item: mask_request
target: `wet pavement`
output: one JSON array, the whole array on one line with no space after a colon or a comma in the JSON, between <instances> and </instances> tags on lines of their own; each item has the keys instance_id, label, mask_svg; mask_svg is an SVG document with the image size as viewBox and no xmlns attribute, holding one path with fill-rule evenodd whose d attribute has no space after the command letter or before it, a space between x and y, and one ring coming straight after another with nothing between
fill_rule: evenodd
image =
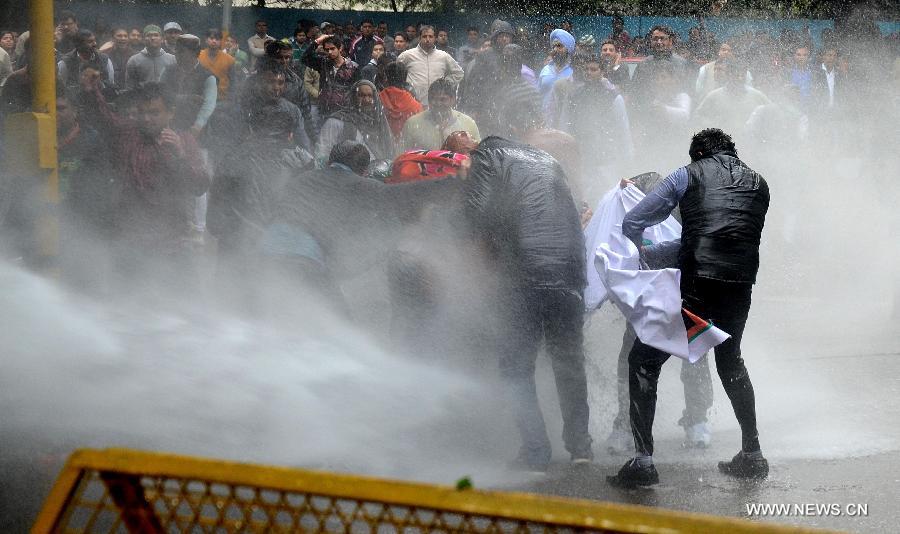
<instances>
[{"instance_id":1,"label":"wet pavement","mask_svg":"<svg viewBox=\"0 0 900 534\"><path fill-rule=\"evenodd\" d=\"M890 319L895 313L889 298L876 305L870 300L869 313L856 313L816 298L802 300L762 294L756 297L742 348L756 390L759 433L763 451L770 463L770 478L761 482L736 481L717 472L717 461L730 459L739 448L740 432L712 365L715 401L710 418L713 440L709 450L683 449L681 428L676 426L683 404L678 361L670 361L664 366L654 430L657 437L655 460L662 484L648 489L624 490L608 486L604 477L615 473L629 457L608 455L603 445L613 413L599 410L592 413L596 463L582 467L564 462L558 446L556 462L547 474L513 486L517 490L624 503L861 533L900 532L900 350L900 338ZM610 380L619 339L599 335L621 320L603 309L588 330L589 355L604 372L593 380ZM767 516L749 513L748 504L788 505L789 510ZM609 392L591 405L615 405ZM557 410L548 404L544 413Z\"/></svg>"},{"instance_id":2,"label":"wet pavement","mask_svg":"<svg viewBox=\"0 0 900 534\"><path fill-rule=\"evenodd\" d=\"M706 451L681 450L678 441L666 441L658 445L675 451L656 463L661 482L657 487L628 490L613 488L606 483L605 476L616 472L623 463L606 456L589 465L554 464L546 476L535 476L532 482L516 486L515 490L655 507L691 512L730 516L759 521L766 521L863 533L881 533L896 532L900 514L897 504L900 493L900 453L894 452L865 457L836 460L777 460L772 462L769 480L758 482L734 480L720 474L716 468L716 461L730 458L732 451L718 445ZM788 504L790 512L767 517L748 511L748 504ZM828 505L827 509L813 507L807 511L807 505ZM841 515L835 517L835 508Z\"/></svg>"},{"instance_id":3,"label":"wet pavement","mask_svg":"<svg viewBox=\"0 0 900 534\"><path fill-rule=\"evenodd\" d=\"M615 473L628 457L608 455L602 445L615 411L615 362L623 326L621 316L606 307L593 318L586 334L596 463L576 466L564 462L561 444L555 444L557 459L547 475L509 482L486 479L484 473L472 477L476 487L516 490L625 503L799 525L868 533L900 532L900 341L890 298L859 310L835 305L820 299L785 299L771 293L756 295L743 347L756 392L761 444L772 469L768 480L756 483L728 479L716 471L717 461L731 458L739 446L739 432L724 391L713 373L715 404L709 417L714 439L709 450L682 449L680 427L675 426L683 406L678 361L668 362L662 373L656 424L657 450L655 458L662 483L650 489L622 490L608 486L604 476ZM0 532L25 532L69 451L82 443L48 442L42 434L26 435L0 432L0 470L6 482L0 486ZM551 436L560 436L555 389L543 357L538 382ZM747 504L787 505L789 511L769 516L748 513ZM113 436L110 444L128 443ZM500 466L499 458L484 458ZM417 478L417 472L400 478Z\"/></svg>"}]
</instances>

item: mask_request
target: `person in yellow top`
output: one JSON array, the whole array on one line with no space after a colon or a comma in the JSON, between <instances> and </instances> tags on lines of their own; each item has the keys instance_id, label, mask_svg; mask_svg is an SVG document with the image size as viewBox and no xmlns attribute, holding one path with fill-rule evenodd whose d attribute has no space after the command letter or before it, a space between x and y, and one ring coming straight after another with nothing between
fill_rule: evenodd
<instances>
[{"instance_id":1,"label":"person in yellow top","mask_svg":"<svg viewBox=\"0 0 900 534\"><path fill-rule=\"evenodd\" d=\"M222 45L223 37L221 32L217 29L209 29L206 33L206 42L207 48L201 51L198 58L201 65L205 67L215 75L218 80L218 100L221 101L227 98L234 72L235 58L228 54L222 51Z\"/></svg>"},{"instance_id":2,"label":"person in yellow top","mask_svg":"<svg viewBox=\"0 0 900 534\"><path fill-rule=\"evenodd\" d=\"M440 149L446 139L452 132L465 131L477 144L481 139L480 132L474 120L470 117L454 109L456 102L456 87L449 79L441 78L432 83L428 90L429 96L430 108L410 117L403 126L401 134L401 146L404 151L415 149L434 150Z\"/></svg>"}]
</instances>

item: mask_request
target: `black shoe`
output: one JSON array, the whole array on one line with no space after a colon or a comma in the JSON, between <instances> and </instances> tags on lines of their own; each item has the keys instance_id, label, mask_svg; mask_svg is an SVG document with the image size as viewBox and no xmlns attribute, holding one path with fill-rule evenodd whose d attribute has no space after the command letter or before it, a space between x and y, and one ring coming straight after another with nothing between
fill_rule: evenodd
<instances>
[{"instance_id":1,"label":"black shoe","mask_svg":"<svg viewBox=\"0 0 900 534\"><path fill-rule=\"evenodd\" d=\"M769 468L767 460L761 457L757 458L748 457L742 450L736 454L730 462L723 461L718 463L719 471L727 475L739 478L754 479L763 479L768 476Z\"/></svg>"},{"instance_id":2,"label":"black shoe","mask_svg":"<svg viewBox=\"0 0 900 534\"><path fill-rule=\"evenodd\" d=\"M630 489L640 486L647 486L654 485L659 483L659 475L653 464L643 467L639 465L636 458L627 461L615 476L607 476L607 481L611 486Z\"/></svg>"}]
</instances>

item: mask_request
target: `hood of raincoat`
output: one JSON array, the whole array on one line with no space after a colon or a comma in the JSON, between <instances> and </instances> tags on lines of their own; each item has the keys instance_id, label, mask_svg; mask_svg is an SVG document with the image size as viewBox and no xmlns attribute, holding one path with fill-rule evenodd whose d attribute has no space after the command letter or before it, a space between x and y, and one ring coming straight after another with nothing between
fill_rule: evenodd
<instances>
[{"instance_id":1,"label":"hood of raincoat","mask_svg":"<svg viewBox=\"0 0 900 534\"><path fill-rule=\"evenodd\" d=\"M490 28L491 32L490 38L492 42L498 35L505 33L515 37L515 32L512 26L509 22L497 19L492 23Z\"/></svg>"},{"instance_id":2,"label":"hood of raincoat","mask_svg":"<svg viewBox=\"0 0 900 534\"><path fill-rule=\"evenodd\" d=\"M583 252L584 240L579 214L566 181L565 174L560 164L548 153L530 146L497 137L489 137L481 142L478 148L470 154L471 164L464 192L466 221L475 237L481 240L496 259L499 266L507 271L509 283L516 287L569 290L581 294L586 282L585 260Z\"/></svg>"}]
</instances>

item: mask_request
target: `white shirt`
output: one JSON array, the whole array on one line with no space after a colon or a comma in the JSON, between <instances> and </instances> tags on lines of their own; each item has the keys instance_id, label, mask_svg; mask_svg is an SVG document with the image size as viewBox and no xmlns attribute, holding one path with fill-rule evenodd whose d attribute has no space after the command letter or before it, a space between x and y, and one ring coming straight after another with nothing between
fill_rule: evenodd
<instances>
[{"instance_id":1,"label":"white shirt","mask_svg":"<svg viewBox=\"0 0 900 534\"><path fill-rule=\"evenodd\" d=\"M835 74L835 70L833 69L829 72L824 64L822 64L822 68L825 73L827 83L829 92L829 96L828 107L831 108L834 106L834 96Z\"/></svg>"},{"instance_id":2,"label":"white shirt","mask_svg":"<svg viewBox=\"0 0 900 534\"><path fill-rule=\"evenodd\" d=\"M400 54L397 60L408 68L408 82L413 88L416 97L426 108L428 103L428 90L432 82L442 77L446 78L452 84L457 85L463 80L464 72L455 59L445 52L435 48L427 52L418 46L405 51Z\"/></svg>"}]
</instances>

